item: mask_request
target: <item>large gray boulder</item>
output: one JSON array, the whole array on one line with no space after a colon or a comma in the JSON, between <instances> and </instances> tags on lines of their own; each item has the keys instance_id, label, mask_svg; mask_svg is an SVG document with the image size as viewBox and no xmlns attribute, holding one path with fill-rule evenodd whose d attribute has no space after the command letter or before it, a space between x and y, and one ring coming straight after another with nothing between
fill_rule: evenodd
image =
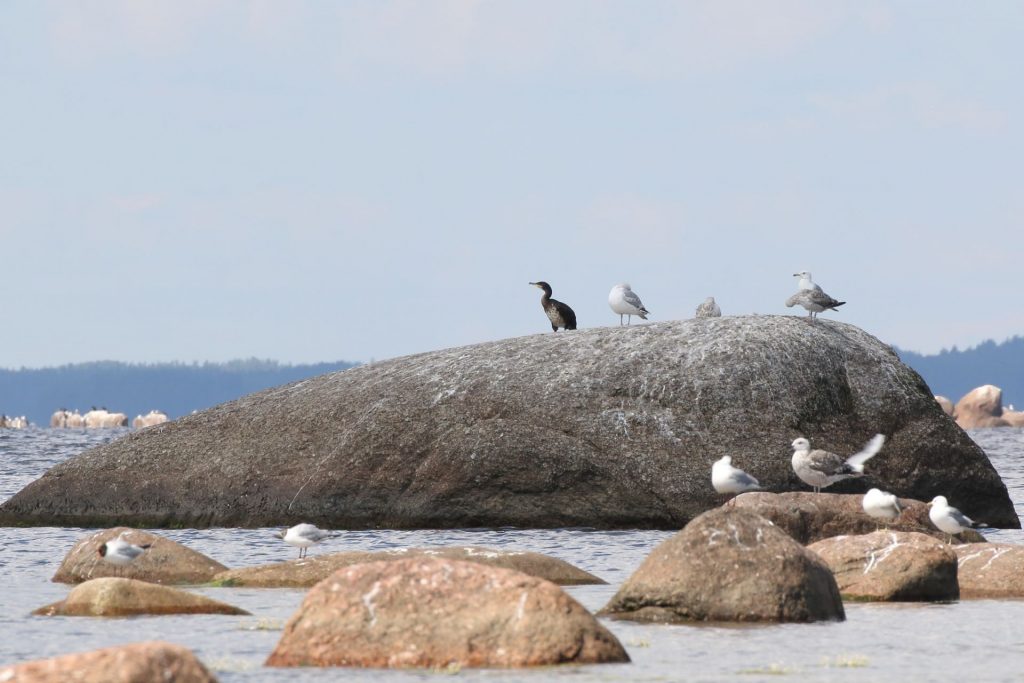
<instances>
[{"instance_id":1,"label":"large gray boulder","mask_svg":"<svg viewBox=\"0 0 1024 683\"><path fill-rule=\"evenodd\" d=\"M983 451L942 411L924 381L880 341L852 325L793 316L747 316L680 321L529 336L393 359L268 390L109 442L57 466L0 506L0 524L79 526L264 526L306 521L333 528L514 526L680 527L697 514L720 503L709 483L711 463L727 454L771 491L807 490L790 469L791 441L806 436L818 448L853 454L877 431L890 437L882 451L866 467L872 478L838 483L829 492L864 492L873 482L898 495L925 500L955 490L960 507L996 526L1020 526L1005 488Z\"/></svg>"}]
</instances>

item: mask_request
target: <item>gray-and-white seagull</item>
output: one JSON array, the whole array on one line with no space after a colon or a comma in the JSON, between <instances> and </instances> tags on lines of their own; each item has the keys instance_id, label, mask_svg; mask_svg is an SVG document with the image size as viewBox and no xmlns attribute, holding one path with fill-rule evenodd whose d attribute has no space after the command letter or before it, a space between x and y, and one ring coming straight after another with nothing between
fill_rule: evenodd
<instances>
[{"instance_id":1,"label":"gray-and-white seagull","mask_svg":"<svg viewBox=\"0 0 1024 683\"><path fill-rule=\"evenodd\" d=\"M877 433L861 451L845 459L834 453L819 449L811 450L809 439L801 437L791 442L794 450L791 463L794 471L801 480L813 487L815 493L819 493L820 489L847 478L862 476L864 463L878 453L885 441L885 436Z\"/></svg>"},{"instance_id":2,"label":"gray-and-white seagull","mask_svg":"<svg viewBox=\"0 0 1024 683\"><path fill-rule=\"evenodd\" d=\"M645 320L650 312L645 308L639 296L634 293L628 283L621 283L615 285L610 291L608 299L609 305L614 313L620 314L620 327L623 323L622 316L627 316L627 325L631 321L631 317L635 315Z\"/></svg>"},{"instance_id":3,"label":"gray-and-white seagull","mask_svg":"<svg viewBox=\"0 0 1024 683\"><path fill-rule=\"evenodd\" d=\"M275 536L284 540L285 543L299 548L299 560L307 556L309 547L317 544L328 538L338 535L337 532L322 530L311 524L307 523L303 523L294 526L284 531L275 532Z\"/></svg>"},{"instance_id":4,"label":"gray-and-white seagull","mask_svg":"<svg viewBox=\"0 0 1024 683\"><path fill-rule=\"evenodd\" d=\"M811 272L802 271L793 275L800 278L798 291L787 299L785 304L788 309L798 305L808 311L808 316L813 320L819 312L836 309L847 302L837 300L825 293L811 278Z\"/></svg>"},{"instance_id":5,"label":"gray-and-white seagull","mask_svg":"<svg viewBox=\"0 0 1024 683\"><path fill-rule=\"evenodd\" d=\"M731 456L724 456L713 464L711 478L714 489L721 494L738 494L748 491L762 489L757 479L742 470L731 465ZM736 499L732 498L730 503Z\"/></svg>"},{"instance_id":6,"label":"gray-and-white seagull","mask_svg":"<svg viewBox=\"0 0 1024 683\"><path fill-rule=\"evenodd\" d=\"M130 532L124 531L116 538L106 542L99 547L97 551L98 555L105 561L117 566L125 566L129 564L139 557L146 549L150 548L152 544L133 544L129 542L123 537Z\"/></svg>"},{"instance_id":7,"label":"gray-and-white seagull","mask_svg":"<svg viewBox=\"0 0 1024 683\"><path fill-rule=\"evenodd\" d=\"M888 492L884 492L877 488L871 488L864 496L862 500L862 507L866 514L873 518L882 520L886 523L890 522L898 518L902 512L902 508L896 496Z\"/></svg>"},{"instance_id":8,"label":"gray-and-white seagull","mask_svg":"<svg viewBox=\"0 0 1024 683\"><path fill-rule=\"evenodd\" d=\"M700 318L721 317L721 310L714 298L709 296L696 309L695 317Z\"/></svg>"},{"instance_id":9,"label":"gray-and-white seagull","mask_svg":"<svg viewBox=\"0 0 1024 683\"><path fill-rule=\"evenodd\" d=\"M956 508L949 505L946 498L940 495L935 497L929 504L929 519L938 529L949 535L948 543L952 544L952 537L969 529L984 527L984 523L974 521Z\"/></svg>"}]
</instances>

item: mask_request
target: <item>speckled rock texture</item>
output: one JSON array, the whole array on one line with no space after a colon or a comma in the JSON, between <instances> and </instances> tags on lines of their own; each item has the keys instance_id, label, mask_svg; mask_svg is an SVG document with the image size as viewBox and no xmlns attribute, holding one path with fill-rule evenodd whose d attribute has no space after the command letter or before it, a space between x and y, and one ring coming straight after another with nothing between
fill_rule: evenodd
<instances>
[{"instance_id":1,"label":"speckled rock texture","mask_svg":"<svg viewBox=\"0 0 1024 683\"><path fill-rule=\"evenodd\" d=\"M712 621L759 622L807 622L844 619L845 615L839 590L831 572L825 563L763 517L745 510L721 508L703 514L692 521L681 531L656 547L599 614L622 619L658 622Z\"/></svg>"},{"instance_id":2,"label":"speckled rock texture","mask_svg":"<svg viewBox=\"0 0 1024 683\"><path fill-rule=\"evenodd\" d=\"M957 575L957 556L950 546L931 536L913 532L877 531L870 534L832 537L810 545L808 549L818 554L832 571L844 599L867 601L951 601L960 597Z\"/></svg>"},{"instance_id":3,"label":"speckled rock texture","mask_svg":"<svg viewBox=\"0 0 1024 683\"><path fill-rule=\"evenodd\" d=\"M180 589L131 579L106 577L90 580L75 586L64 600L38 609L33 614L45 616L101 616L112 617L141 615L210 614L248 615L247 611L207 597Z\"/></svg>"},{"instance_id":4,"label":"speckled rock texture","mask_svg":"<svg viewBox=\"0 0 1024 683\"><path fill-rule=\"evenodd\" d=\"M479 547L433 547L429 548L404 548L380 551L350 551L313 555L301 559L229 570L216 575L212 581L225 586L277 588L282 587L309 587L321 581L339 569L356 564L377 561L392 561L420 557L432 557L468 561L515 570L562 585L605 584L603 580L562 560L534 552L501 550Z\"/></svg>"},{"instance_id":5,"label":"speckled rock texture","mask_svg":"<svg viewBox=\"0 0 1024 683\"><path fill-rule=\"evenodd\" d=\"M926 534L944 541L949 537L930 522L927 504L921 501L904 498L899 499L903 511L897 519L885 524L881 520L870 517L863 511L861 494L844 494L800 492L788 492L779 494L760 492L748 492L736 497L733 506L762 515L804 545L835 536L866 534L883 527L893 530ZM959 535L965 542L985 542L984 536L974 530L968 530Z\"/></svg>"},{"instance_id":6,"label":"speckled rock texture","mask_svg":"<svg viewBox=\"0 0 1024 683\"><path fill-rule=\"evenodd\" d=\"M209 672L190 650L178 645L157 641L144 642L107 648L83 653L70 654L50 659L30 661L11 666L0 666L0 681L18 683L152 683L156 681L179 683L216 683L217 679Z\"/></svg>"},{"instance_id":7,"label":"speckled rock texture","mask_svg":"<svg viewBox=\"0 0 1024 683\"><path fill-rule=\"evenodd\" d=\"M961 598L1024 598L1024 546L998 543L975 544L953 545L953 550L958 557L960 594Z\"/></svg>"},{"instance_id":8,"label":"speckled rock texture","mask_svg":"<svg viewBox=\"0 0 1024 683\"><path fill-rule=\"evenodd\" d=\"M96 531L79 540L66 555L51 581L61 583L78 583L102 577L130 578L159 584L198 584L208 582L217 574L226 570L226 566L182 544L144 530L118 527ZM149 548L128 565L116 566L102 559L98 553L100 546L124 533L125 541L137 545L151 544Z\"/></svg>"},{"instance_id":9,"label":"speckled rock texture","mask_svg":"<svg viewBox=\"0 0 1024 683\"><path fill-rule=\"evenodd\" d=\"M389 562L370 562L341 569L311 589L296 614L289 620L277 645L266 662L268 666L336 666L390 668L490 667L503 668L577 663L629 662L629 657L617 639L583 607L555 584L522 573L471 562L422 557Z\"/></svg>"},{"instance_id":10,"label":"speckled rock texture","mask_svg":"<svg viewBox=\"0 0 1024 683\"><path fill-rule=\"evenodd\" d=\"M367 365L265 391L123 437L61 463L0 506L0 524L79 526L271 526L305 521L329 528L443 528L483 526L637 528L678 529L697 514L722 502L708 483L711 464L726 453L771 491L805 490L790 468L791 441L805 435L818 448L853 454L877 431L889 437L881 453L868 463L866 471L897 495L926 500L956 489L961 505L994 526L1020 526L1004 486L982 450L944 414L923 380L880 341L852 325L797 316L742 316L690 320L535 335L422 354ZM830 492L866 491L870 479L835 484Z\"/></svg>"}]
</instances>

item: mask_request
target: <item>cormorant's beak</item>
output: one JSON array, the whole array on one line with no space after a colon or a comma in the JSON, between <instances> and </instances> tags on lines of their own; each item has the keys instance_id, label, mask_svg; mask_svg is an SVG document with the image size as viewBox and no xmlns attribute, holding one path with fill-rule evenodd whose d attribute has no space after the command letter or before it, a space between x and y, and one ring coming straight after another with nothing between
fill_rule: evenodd
<instances>
[{"instance_id":1,"label":"cormorant's beak","mask_svg":"<svg viewBox=\"0 0 1024 683\"><path fill-rule=\"evenodd\" d=\"M800 273L794 273L793 276L796 277L800 276Z\"/></svg>"}]
</instances>

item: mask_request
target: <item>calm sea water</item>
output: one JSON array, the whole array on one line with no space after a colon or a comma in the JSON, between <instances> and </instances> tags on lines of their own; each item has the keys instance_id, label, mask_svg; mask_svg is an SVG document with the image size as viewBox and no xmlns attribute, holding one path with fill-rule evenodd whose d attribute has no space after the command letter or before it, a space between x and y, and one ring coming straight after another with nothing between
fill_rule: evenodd
<instances>
[{"instance_id":1,"label":"calm sea water","mask_svg":"<svg viewBox=\"0 0 1024 683\"><path fill-rule=\"evenodd\" d=\"M549 668L531 671L463 670L458 678L481 681L543 681L560 679L568 683L627 681L821 680L826 681L1024 681L1024 601L984 601L943 604L847 604L847 621L840 623L746 627L636 625L625 622L605 622L630 652L632 664ZM64 555L87 530L78 528L0 529L0 665L149 639L167 640L189 647L225 682L356 680L400 682L437 679L440 673L423 671L372 671L341 669L269 669L261 665L280 637L280 629L302 600L303 590L207 588L195 590L246 609L254 616L170 616L109 619L29 616L33 609L64 598L69 587L49 582ZM313 550L374 549L409 546L468 544L537 551L562 558L606 579L609 585L566 589L588 608L596 612L668 531L484 530L350 532ZM17 431L0 430L0 501L5 500L56 463L125 432ZM218 529L157 531L233 567L290 559L295 553L265 530ZM1019 512L1024 517L1024 430L985 430L973 434L1004 478ZM989 532L990 540L1024 543L1021 531Z\"/></svg>"}]
</instances>

